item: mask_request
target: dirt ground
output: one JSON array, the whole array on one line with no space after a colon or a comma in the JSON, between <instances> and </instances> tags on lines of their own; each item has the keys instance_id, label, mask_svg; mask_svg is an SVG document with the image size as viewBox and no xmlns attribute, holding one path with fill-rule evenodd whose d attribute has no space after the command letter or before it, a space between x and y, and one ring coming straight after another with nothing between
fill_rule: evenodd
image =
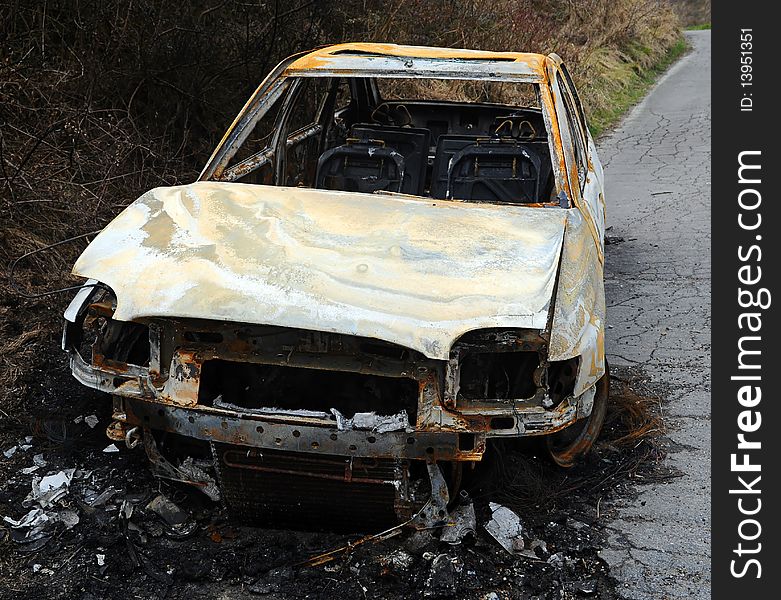
<instances>
[{"instance_id":1,"label":"dirt ground","mask_svg":"<svg viewBox=\"0 0 781 600\"><path fill-rule=\"evenodd\" d=\"M109 441L103 433L110 417L110 400L83 388L70 378L63 358L55 355L38 391L36 406L15 428L0 431L0 453L17 447L11 457L0 456L0 514L18 520L40 504L27 500L35 478L74 469L66 494L45 511L69 518L47 524L33 536L7 522L0 523L0 598L79 598L83 600L133 598L230 598L252 595L268 598L472 598L476 599L618 597L606 563L599 556L614 500L634 495L635 485L677 476L661 464L665 452L657 398L649 393L643 373L633 368L615 371L610 410L603 436L586 462L572 470L560 470L528 448L523 451L507 446L489 455L481 472L467 488L477 509L477 532L454 546L439 540L439 531L405 531L389 540L358 546L322 566L300 567L308 558L357 540L360 536L250 528L228 520L224 508L193 488L153 477L142 449L105 453ZM490 517L489 502L501 503L521 516L524 546L521 556L508 553L483 528ZM186 523L172 527L147 505L160 494L180 508Z\"/></svg>"}]
</instances>

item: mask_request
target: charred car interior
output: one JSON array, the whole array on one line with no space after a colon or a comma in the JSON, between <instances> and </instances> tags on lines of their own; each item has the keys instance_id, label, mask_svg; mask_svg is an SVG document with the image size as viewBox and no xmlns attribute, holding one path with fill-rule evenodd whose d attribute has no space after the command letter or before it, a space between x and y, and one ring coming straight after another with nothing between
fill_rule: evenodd
<instances>
[{"instance_id":1,"label":"charred car interior","mask_svg":"<svg viewBox=\"0 0 781 600\"><path fill-rule=\"evenodd\" d=\"M363 193L390 192L442 199L533 204L555 203L553 173L545 125L538 100L539 90L536 84L483 82L481 95L530 99L531 106L512 106L489 102L459 102L448 100L394 98L399 90L414 93L426 80L394 78L383 94L389 80L375 78L300 77L291 79L267 115L268 123L258 122L237 158L230 160L224 170L216 168L212 176L221 181L298 186ZM268 131L285 131L279 140L269 139Z\"/></svg>"},{"instance_id":2,"label":"charred car interior","mask_svg":"<svg viewBox=\"0 0 781 600\"><path fill-rule=\"evenodd\" d=\"M367 531L406 522L428 527L444 523L465 474L481 461L493 440L537 436L557 464L570 466L589 449L604 420L608 380L604 354L604 289L602 277L604 218L601 169L571 81L558 56L345 43L287 58L266 78L231 126L195 184L149 191L114 220L81 255L73 272L88 279L66 311L63 342L75 378L114 397L110 439L146 451L159 475L195 484L247 521L313 528Z\"/></svg>"}]
</instances>

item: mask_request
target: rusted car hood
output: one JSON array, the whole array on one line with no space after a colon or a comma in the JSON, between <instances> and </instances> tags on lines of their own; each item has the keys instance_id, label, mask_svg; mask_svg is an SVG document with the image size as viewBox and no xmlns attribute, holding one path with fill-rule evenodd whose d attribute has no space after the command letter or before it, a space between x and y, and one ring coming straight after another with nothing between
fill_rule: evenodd
<instances>
[{"instance_id":1,"label":"rusted car hood","mask_svg":"<svg viewBox=\"0 0 781 600\"><path fill-rule=\"evenodd\" d=\"M446 359L452 343L467 330L496 327L545 328L569 211L556 208L533 208L467 203L378 194L363 194L230 183L201 182L190 185L153 189L128 207L96 237L75 264L73 273L107 283L117 294L116 320L136 320L152 317L181 317L284 326L371 337L413 348L434 359Z\"/></svg>"}]
</instances>

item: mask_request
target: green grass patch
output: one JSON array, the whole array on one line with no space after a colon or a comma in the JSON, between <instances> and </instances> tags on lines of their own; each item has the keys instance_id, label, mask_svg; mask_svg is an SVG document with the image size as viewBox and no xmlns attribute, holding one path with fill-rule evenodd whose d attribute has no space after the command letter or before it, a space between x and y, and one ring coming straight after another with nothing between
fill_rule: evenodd
<instances>
[{"instance_id":1,"label":"green grass patch","mask_svg":"<svg viewBox=\"0 0 781 600\"><path fill-rule=\"evenodd\" d=\"M694 25L686 27L686 30L711 30L711 23L704 23L702 24Z\"/></svg>"},{"instance_id":2,"label":"green grass patch","mask_svg":"<svg viewBox=\"0 0 781 600\"><path fill-rule=\"evenodd\" d=\"M592 111L588 114L589 128L593 137L597 137L607 129L616 124L625 113L642 99L659 76L687 51L688 45L682 36L669 49L656 64L643 70L635 65L616 66L616 75L613 79L613 84L606 90L607 101L601 103L602 107Z\"/></svg>"}]
</instances>

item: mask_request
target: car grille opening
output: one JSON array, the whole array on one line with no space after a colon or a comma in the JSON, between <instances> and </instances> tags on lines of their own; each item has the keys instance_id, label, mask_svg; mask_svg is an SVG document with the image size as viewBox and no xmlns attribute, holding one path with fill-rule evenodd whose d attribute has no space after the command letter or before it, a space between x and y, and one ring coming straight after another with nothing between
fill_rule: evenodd
<instances>
[{"instance_id":1,"label":"car grille opening","mask_svg":"<svg viewBox=\"0 0 781 600\"><path fill-rule=\"evenodd\" d=\"M216 360L211 360L204 363L201 373L199 392L199 404L212 406L218 397L222 405L226 404L249 410L258 409L269 409L318 411L329 414L333 407L349 419L357 412L374 412L380 415L393 415L405 409L411 423L415 422L418 401L419 387L417 381L411 379L350 372Z\"/></svg>"},{"instance_id":2,"label":"car grille opening","mask_svg":"<svg viewBox=\"0 0 781 600\"><path fill-rule=\"evenodd\" d=\"M531 397L537 389L532 375L539 364L539 355L535 352L473 352L466 355L461 363L460 384L460 396L467 400L496 399L515 399Z\"/></svg>"}]
</instances>

